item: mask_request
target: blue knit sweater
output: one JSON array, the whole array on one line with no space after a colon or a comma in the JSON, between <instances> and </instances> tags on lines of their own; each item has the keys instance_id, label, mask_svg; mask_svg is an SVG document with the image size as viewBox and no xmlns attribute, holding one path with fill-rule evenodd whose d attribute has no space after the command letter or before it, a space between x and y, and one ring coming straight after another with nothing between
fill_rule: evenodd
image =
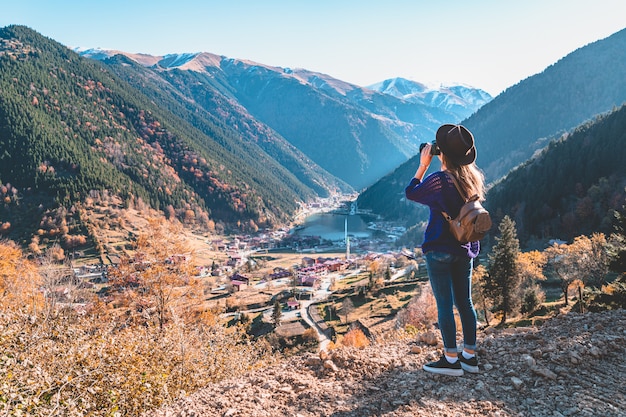
<instances>
[{"instance_id":1,"label":"blue knit sweater","mask_svg":"<svg viewBox=\"0 0 626 417\"><path fill-rule=\"evenodd\" d=\"M444 211L454 218L458 215L464 201L449 176L440 170L427 176L423 182L413 177L404 191L407 199L426 205L430 208L430 215L428 225L425 232L422 248L423 253L435 251L474 258L479 254L480 248L479 242L469 242L465 244L459 243L450 232L448 224L441 212Z\"/></svg>"}]
</instances>

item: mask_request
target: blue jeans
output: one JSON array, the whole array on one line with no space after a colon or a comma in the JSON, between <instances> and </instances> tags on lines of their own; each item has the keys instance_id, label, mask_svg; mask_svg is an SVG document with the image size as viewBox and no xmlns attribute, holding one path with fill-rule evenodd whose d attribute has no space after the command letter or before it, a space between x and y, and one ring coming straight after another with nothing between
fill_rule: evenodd
<instances>
[{"instance_id":1,"label":"blue jeans","mask_svg":"<svg viewBox=\"0 0 626 417\"><path fill-rule=\"evenodd\" d=\"M441 332L445 351L451 353L457 353L456 332L456 325L453 312L453 305L455 305L460 316L463 334L464 347L475 350L476 346L476 333L477 319L471 296L471 282L473 262L472 258L453 255L441 252L428 252L425 256L430 283L437 305L439 327Z\"/></svg>"}]
</instances>

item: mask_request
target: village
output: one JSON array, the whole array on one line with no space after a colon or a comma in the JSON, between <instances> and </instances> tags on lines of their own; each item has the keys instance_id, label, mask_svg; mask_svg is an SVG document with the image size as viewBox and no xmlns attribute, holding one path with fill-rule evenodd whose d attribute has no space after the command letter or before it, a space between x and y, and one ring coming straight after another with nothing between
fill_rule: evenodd
<instances>
[{"instance_id":1,"label":"village","mask_svg":"<svg viewBox=\"0 0 626 417\"><path fill-rule=\"evenodd\" d=\"M203 281L206 306L223 312L223 318L239 320L243 317L258 316L263 323L276 325L276 332L286 337L299 337L309 328L315 329L320 345L334 338L334 329L329 329L316 307L332 296L336 292L358 292L362 288L372 285L372 277L390 282L411 274L416 275L420 267L415 261L409 261L411 256L394 248L393 242L398 229L380 222L371 222L370 227L377 232L369 239L346 238L339 241L328 241L319 237L295 234L294 227L248 235L226 236L204 240L206 252L196 264L196 277ZM73 268L73 280L80 289L96 291L107 287L110 268L116 268L120 261L119 255L107 255L108 264L84 264ZM308 206L303 206L300 214L301 218L314 213L334 211L338 215L349 215L350 205L343 200L333 198L314 202ZM80 300L65 286L56 290L58 301L81 306ZM170 257L166 262L185 262L192 261L186 253ZM278 304L281 308L280 323L275 323L275 309Z\"/></svg>"}]
</instances>

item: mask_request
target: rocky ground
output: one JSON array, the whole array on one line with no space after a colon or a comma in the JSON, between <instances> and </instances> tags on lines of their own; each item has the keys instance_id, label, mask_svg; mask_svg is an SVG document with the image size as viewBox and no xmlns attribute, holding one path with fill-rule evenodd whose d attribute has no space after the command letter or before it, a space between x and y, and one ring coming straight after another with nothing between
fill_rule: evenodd
<instances>
[{"instance_id":1,"label":"rocky ground","mask_svg":"<svg viewBox=\"0 0 626 417\"><path fill-rule=\"evenodd\" d=\"M148 414L159 417L224 416L239 417L283 416L304 417L322 416L343 417L379 416L552 416L592 416L613 417L626 416L626 366L624 360L626 349L626 310L581 314L569 313L554 317L541 326L498 330L490 328L479 334L480 373L454 377L429 374L421 369L423 364L439 357L440 351L436 347L405 340L379 340L365 349L340 349L290 358L270 368L252 372L238 379L221 382L192 395L167 408Z\"/></svg>"}]
</instances>

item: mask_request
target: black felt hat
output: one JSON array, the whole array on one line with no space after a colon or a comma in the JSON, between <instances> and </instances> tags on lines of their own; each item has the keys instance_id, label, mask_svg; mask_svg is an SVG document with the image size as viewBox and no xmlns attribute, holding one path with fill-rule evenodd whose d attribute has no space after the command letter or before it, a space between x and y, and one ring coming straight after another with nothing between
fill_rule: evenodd
<instances>
[{"instance_id":1,"label":"black felt hat","mask_svg":"<svg viewBox=\"0 0 626 417\"><path fill-rule=\"evenodd\" d=\"M461 125L448 124L444 124L436 131L436 143L443 154L454 163L460 166L464 165L468 165L474 162L476 158L476 150L474 144L474 138L472 134L468 129Z\"/></svg>"}]
</instances>

